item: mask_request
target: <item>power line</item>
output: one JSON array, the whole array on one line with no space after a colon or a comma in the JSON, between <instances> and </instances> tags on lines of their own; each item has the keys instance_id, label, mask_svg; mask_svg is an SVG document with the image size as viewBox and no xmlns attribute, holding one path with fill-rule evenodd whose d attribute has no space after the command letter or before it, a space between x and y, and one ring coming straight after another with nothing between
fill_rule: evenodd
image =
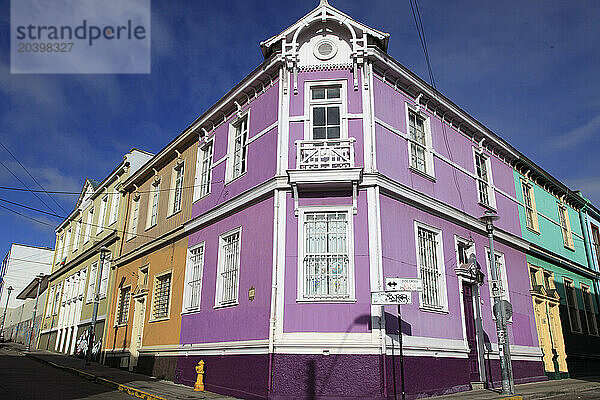
<instances>
[{"instance_id":1,"label":"power line","mask_svg":"<svg viewBox=\"0 0 600 400\"><path fill-rule=\"evenodd\" d=\"M31 207L18 203L7 200L0 198L0 201L3 202L20 207L34 211L58 218L64 218L62 216L42 210Z\"/></svg>"},{"instance_id":2,"label":"power line","mask_svg":"<svg viewBox=\"0 0 600 400\"><path fill-rule=\"evenodd\" d=\"M0 205L0 208L4 209L8 211L16 214L22 217L33 221L50 227L54 229L54 226L51 224L37 219L26 215L19 212L11 209L7 207Z\"/></svg>"},{"instance_id":3,"label":"power line","mask_svg":"<svg viewBox=\"0 0 600 400\"><path fill-rule=\"evenodd\" d=\"M16 157L0 140L0 146L2 146L25 171L31 178L46 194L63 212L67 213L67 211L53 198L37 180L27 169Z\"/></svg>"},{"instance_id":4,"label":"power line","mask_svg":"<svg viewBox=\"0 0 600 400\"><path fill-rule=\"evenodd\" d=\"M1 161L0 162L0 163L4 168L8 170L10 174L22 184L22 185L27 189L25 190L30 192L51 211L54 212L56 211L50 207L41 197L37 195L36 191L34 191L26 184L15 174L13 172L8 166ZM24 190L22 189L22 191L26 191Z\"/></svg>"}]
</instances>

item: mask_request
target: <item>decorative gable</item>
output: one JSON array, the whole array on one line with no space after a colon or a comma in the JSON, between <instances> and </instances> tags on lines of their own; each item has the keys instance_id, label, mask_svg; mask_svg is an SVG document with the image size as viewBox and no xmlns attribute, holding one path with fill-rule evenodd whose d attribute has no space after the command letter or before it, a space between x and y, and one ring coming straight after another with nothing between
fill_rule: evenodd
<instances>
[{"instance_id":1,"label":"decorative gable","mask_svg":"<svg viewBox=\"0 0 600 400\"><path fill-rule=\"evenodd\" d=\"M386 52L389 35L360 23L330 5L327 0L321 0L319 6L281 33L261 43L261 48L265 59L275 52L281 52L286 68L292 75L292 83L293 93L297 95L297 74L299 70L314 70L347 68L353 70L354 78L354 90L358 90L358 76L359 70L364 71L366 53L369 46L377 46ZM286 78L283 83L286 93L290 84Z\"/></svg>"}]
</instances>

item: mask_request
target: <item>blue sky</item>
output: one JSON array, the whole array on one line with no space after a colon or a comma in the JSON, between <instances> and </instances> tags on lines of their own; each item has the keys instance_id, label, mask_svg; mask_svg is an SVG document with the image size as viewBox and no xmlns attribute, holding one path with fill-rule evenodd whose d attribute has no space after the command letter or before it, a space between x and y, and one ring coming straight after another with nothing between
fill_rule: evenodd
<instances>
[{"instance_id":1,"label":"blue sky","mask_svg":"<svg viewBox=\"0 0 600 400\"><path fill-rule=\"evenodd\" d=\"M152 48L151 73L144 75L11 75L9 69L9 1L0 0L0 139L48 190L79 191L86 177L103 179L132 147L156 153L262 61L259 42L281 31L317 5L319 1L152 1ZM600 172L597 167L597 148L600 144L600 53L597 42L600 37L600 4L596 1L445 1L419 1L437 88L448 97L572 189L582 189L588 198L600 206ZM332 0L331 4L360 21L391 34L389 54L425 79L427 73L408 1L388 0L355 1ZM0 209L0 254L4 255L12 242L46 246L54 246L54 228L24 219ZM42 209L47 207L31 194L0 190L0 198ZM0 159L33 188L35 184L1 147ZM19 183L0 165L0 186L20 187ZM77 196L55 195L56 199L65 210L71 211ZM55 226L59 219L23 210L18 210ZM44 196L45 202L63 214L53 201Z\"/></svg>"}]
</instances>

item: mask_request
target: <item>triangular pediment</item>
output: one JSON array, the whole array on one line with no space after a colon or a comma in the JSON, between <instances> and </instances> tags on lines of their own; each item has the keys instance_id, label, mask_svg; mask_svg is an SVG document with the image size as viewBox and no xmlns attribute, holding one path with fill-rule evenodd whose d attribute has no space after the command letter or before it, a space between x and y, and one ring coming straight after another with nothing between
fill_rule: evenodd
<instances>
[{"instance_id":1,"label":"triangular pediment","mask_svg":"<svg viewBox=\"0 0 600 400\"><path fill-rule=\"evenodd\" d=\"M83 204L89 200L93 194L95 190L98 185L98 182L92 179L86 178L79 196L74 209L79 209L81 206Z\"/></svg>"}]
</instances>

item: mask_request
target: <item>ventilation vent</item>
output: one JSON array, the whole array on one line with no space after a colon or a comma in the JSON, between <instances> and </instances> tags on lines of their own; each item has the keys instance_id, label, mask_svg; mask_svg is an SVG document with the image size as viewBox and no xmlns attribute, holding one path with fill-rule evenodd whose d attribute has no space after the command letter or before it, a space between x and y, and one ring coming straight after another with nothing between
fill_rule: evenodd
<instances>
[{"instance_id":1,"label":"ventilation vent","mask_svg":"<svg viewBox=\"0 0 600 400\"><path fill-rule=\"evenodd\" d=\"M331 40L327 39L323 39L316 43L314 49L314 53L317 58L321 60L327 60L333 58L337 52L337 49L335 45Z\"/></svg>"}]
</instances>

